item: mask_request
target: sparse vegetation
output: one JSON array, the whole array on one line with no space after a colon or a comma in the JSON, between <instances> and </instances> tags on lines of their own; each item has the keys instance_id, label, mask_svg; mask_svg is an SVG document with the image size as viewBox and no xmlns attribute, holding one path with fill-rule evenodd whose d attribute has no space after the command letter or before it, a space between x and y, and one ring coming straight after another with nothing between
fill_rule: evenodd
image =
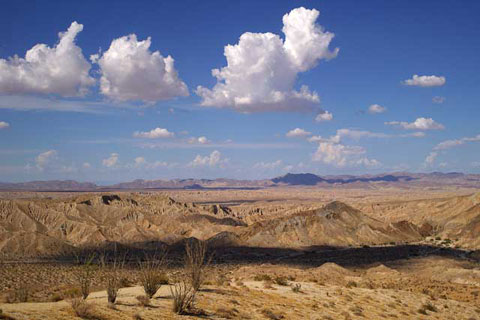
<instances>
[{"instance_id":1,"label":"sparse vegetation","mask_svg":"<svg viewBox=\"0 0 480 320\"><path fill-rule=\"evenodd\" d=\"M107 285L107 299L109 304L115 304L118 292L118 291L122 284L121 283L120 271L124 266L125 262L126 252L121 258L117 255L117 251L115 250L112 261L109 261L109 257L107 253L100 256L100 260L102 268L106 272L105 281Z\"/></svg>"},{"instance_id":2,"label":"sparse vegetation","mask_svg":"<svg viewBox=\"0 0 480 320\"><path fill-rule=\"evenodd\" d=\"M254 276L254 280L257 281L272 281L272 277L267 274L258 274Z\"/></svg>"},{"instance_id":3,"label":"sparse vegetation","mask_svg":"<svg viewBox=\"0 0 480 320\"><path fill-rule=\"evenodd\" d=\"M170 287L170 291L173 299L173 304L172 311L178 314L186 314L192 308L195 299L196 291L193 287L188 281L183 280L176 283Z\"/></svg>"},{"instance_id":4,"label":"sparse vegetation","mask_svg":"<svg viewBox=\"0 0 480 320\"><path fill-rule=\"evenodd\" d=\"M86 299L90 293L91 284L94 275L95 267L93 264L93 261L95 257L95 254L90 254L90 255L81 259L81 264L80 269L75 272L75 277L80 287L80 289L83 299Z\"/></svg>"},{"instance_id":5,"label":"sparse vegetation","mask_svg":"<svg viewBox=\"0 0 480 320\"><path fill-rule=\"evenodd\" d=\"M284 319L284 316L282 314L276 313L269 309L264 309L260 312L268 319L275 320L279 320Z\"/></svg>"},{"instance_id":6,"label":"sparse vegetation","mask_svg":"<svg viewBox=\"0 0 480 320\"><path fill-rule=\"evenodd\" d=\"M191 283L192 288L196 291L200 290L201 286L205 279L204 271L207 265L210 263L212 256L207 258L207 245L205 241L197 240L187 241L185 244L185 267Z\"/></svg>"},{"instance_id":7,"label":"sparse vegetation","mask_svg":"<svg viewBox=\"0 0 480 320\"><path fill-rule=\"evenodd\" d=\"M283 276L276 276L274 279L274 283L281 286L288 286L289 284L287 278Z\"/></svg>"},{"instance_id":8,"label":"sparse vegetation","mask_svg":"<svg viewBox=\"0 0 480 320\"><path fill-rule=\"evenodd\" d=\"M301 291L301 284L299 283L295 283L297 284L292 285L292 287L291 287L293 292L298 293L302 292Z\"/></svg>"},{"instance_id":9,"label":"sparse vegetation","mask_svg":"<svg viewBox=\"0 0 480 320\"><path fill-rule=\"evenodd\" d=\"M151 255L145 254L144 261L139 261L140 277L140 281L146 295L151 299L156 293L160 287L164 284L168 284L168 279L165 272L166 260L166 250L162 250L162 252L158 254Z\"/></svg>"},{"instance_id":10,"label":"sparse vegetation","mask_svg":"<svg viewBox=\"0 0 480 320\"><path fill-rule=\"evenodd\" d=\"M93 320L100 319L94 312L93 306L92 304L87 302L83 299L77 298L75 298L71 300L71 306L75 314L79 317L83 319L89 319Z\"/></svg>"}]
</instances>

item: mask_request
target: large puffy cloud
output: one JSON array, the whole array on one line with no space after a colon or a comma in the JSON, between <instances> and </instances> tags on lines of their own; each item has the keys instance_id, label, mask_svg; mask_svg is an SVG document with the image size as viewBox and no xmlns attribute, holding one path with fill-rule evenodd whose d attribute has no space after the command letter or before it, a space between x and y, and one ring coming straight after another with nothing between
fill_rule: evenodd
<instances>
[{"instance_id":1,"label":"large puffy cloud","mask_svg":"<svg viewBox=\"0 0 480 320\"><path fill-rule=\"evenodd\" d=\"M9 123L8 123L4 121L0 121L0 129L4 129L9 127L10 126Z\"/></svg>"},{"instance_id":2,"label":"large puffy cloud","mask_svg":"<svg viewBox=\"0 0 480 320\"><path fill-rule=\"evenodd\" d=\"M414 122L410 123L397 121L385 122L386 125L398 126L404 129L411 130L443 130L445 127L441 124L435 121L431 118L426 118L420 117L422 118L417 118Z\"/></svg>"},{"instance_id":3,"label":"large puffy cloud","mask_svg":"<svg viewBox=\"0 0 480 320\"><path fill-rule=\"evenodd\" d=\"M225 107L232 108L240 112L279 111L311 111L318 107L319 97L317 93L310 91L307 86L303 86L297 91L294 87L298 73L311 69L322 59L332 59L338 54L338 48L331 52L328 47L335 34L323 31L323 28L315 23L319 15L319 11L306 9L302 7L293 10L283 17L285 42L277 34L269 33L254 33L248 32L241 35L238 44L225 46L224 53L227 60L227 66L221 69L212 69L212 75L217 78L217 84L211 89L199 86L195 92L202 98L202 106Z\"/></svg>"},{"instance_id":4,"label":"large puffy cloud","mask_svg":"<svg viewBox=\"0 0 480 320\"><path fill-rule=\"evenodd\" d=\"M291 130L286 133L286 137L292 138L299 137L306 137L312 134L310 133L312 132L305 131L304 129L298 128L294 128L296 129Z\"/></svg>"},{"instance_id":5,"label":"large puffy cloud","mask_svg":"<svg viewBox=\"0 0 480 320\"><path fill-rule=\"evenodd\" d=\"M189 163L189 166L196 167L217 167L215 166L223 167L228 161L228 159L224 159L219 151L215 150L210 155L206 156L197 155L192 162Z\"/></svg>"},{"instance_id":6,"label":"large puffy cloud","mask_svg":"<svg viewBox=\"0 0 480 320\"><path fill-rule=\"evenodd\" d=\"M446 82L446 78L442 76L437 76L433 75L427 76L425 75L421 76L417 75L413 75L413 77L404 81L404 84L410 86L428 87L443 86Z\"/></svg>"},{"instance_id":7,"label":"large puffy cloud","mask_svg":"<svg viewBox=\"0 0 480 320\"><path fill-rule=\"evenodd\" d=\"M174 65L174 60L171 56L163 57L159 51L150 52L151 39L150 37L143 41L137 41L136 34L132 34L113 40L108 50L100 57L97 55L92 55L91 60L99 64L101 73L100 86L101 93L112 99L120 101L135 100L139 100L147 102L151 102L168 99L179 96L188 96L188 91L187 86L179 77Z\"/></svg>"},{"instance_id":8,"label":"large puffy cloud","mask_svg":"<svg viewBox=\"0 0 480 320\"><path fill-rule=\"evenodd\" d=\"M341 144L330 142L320 142L317 151L313 154L312 160L321 162L338 167L353 166L363 166L372 167L379 166L380 162L374 159L370 159L363 156L366 152L364 148L357 146L348 146Z\"/></svg>"},{"instance_id":9,"label":"large puffy cloud","mask_svg":"<svg viewBox=\"0 0 480 320\"><path fill-rule=\"evenodd\" d=\"M158 127L158 128L153 129L150 131L142 132L138 131L134 132L133 136L139 138L157 139L158 138L170 138L174 137L174 133L167 130L167 129Z\"/></svg>"},{"instance_id":10,"label":"large puffy cloud","mask_svg":"<svg viewBox=\"0 0 480 320\"><path fill-rule=\"evenodd\" d=\"M88 87L95 84L95 81L89 74L91 66L82 54L82 50L75 44L75 39L78 33L82 31L84 26L74 21L66 32L59 33L59 43L52 47L50 47L45 44L37 44L26 52L25 58L15 56L8 59L0 59L0 93L15 94L56 94L64 96L80 96L88 93Z\"/></svg>"}]
</instances>

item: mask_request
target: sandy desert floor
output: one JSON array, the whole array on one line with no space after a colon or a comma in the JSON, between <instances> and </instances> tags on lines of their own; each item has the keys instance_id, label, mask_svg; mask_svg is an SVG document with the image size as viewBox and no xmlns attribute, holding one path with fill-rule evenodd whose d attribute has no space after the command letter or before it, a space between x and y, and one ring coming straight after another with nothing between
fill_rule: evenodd
<instances>
[{"instance_id":1,"label":"sandy desert floor","mask_svg":"<svg viewBox=\"0 0 480 320\"><path fill-rule=\"evenodd\" d=\"M93 315L90 319L184 319L195 318L218 319L430 319L480 319L480 255L471 248L464 249L461 242L433 237L427 237L417 243L350 247L332 250L297 251L293 249L234 249L220 253L208 269L205 284L197 296L195 307L190 314L180 316L173 313L169 285L163 285L148 306L141 306L135 297L143 294L143 289L139 286L138 271L134 264L124 268L121 273L125 281L114 307L108 305L105 290L105 269L95 270L91 293L87 299ZM322 190L314 188L279 188L271 190L214 190L210 191L176 190L154 192L167 195L178 201L201 205L222 204L230 208L249 224L319 207L333 200L341 200L375 218L389 222L407 218L413 220L418 219L416 211L443 217L443 209L458 205L450 197L469 196L479 190L459 189L413 190L409 189L365 190L356 189ZM69 301L79 293L75 275L81 267L69 261L59 262L39 259L0 261L0 319L77 319ZM10 193L1 194L2 199L65 198L72 197L71 193ZM27 302L20 303L12 298L21 287L28 292ZM179 274L181 268L176 264L165 270L170 280Z\"/></svg>"}]
</instances>

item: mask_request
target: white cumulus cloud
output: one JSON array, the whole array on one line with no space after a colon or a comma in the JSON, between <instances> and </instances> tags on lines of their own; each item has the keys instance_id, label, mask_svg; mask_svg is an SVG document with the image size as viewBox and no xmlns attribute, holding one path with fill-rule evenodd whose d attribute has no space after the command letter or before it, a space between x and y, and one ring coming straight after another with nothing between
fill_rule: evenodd
<instances>
[{"instance_id":1,"label":"white cumulus cloud","mask_svg":"<svg viewBox=\"0 0 480 320\"><path fill-rule=\"evenodd\" d=\"M320 142L317 151L313 154L312 160L321 162L338 167L353 166L359 166L361 165L370 167L379 166L380 162L374 159L371 159L361 156L366 153L364 148L357 146L346 146L346 145L329 142Z\"/></svg>"},{"instance_id":2,"label":"white cumulus cloud","mask_svg":"<svg viewBox=\"0 0 480 320\"><path fill-rule=\"evenodd\" d=\"M291 130L286 133L286 137L292 138L297 137L305 137L311 135L311 132L305 131L304 129L298 128L294 128L296 129Z\"/></svg>"},{"instance_id":3,"label":"white cumulus cloud","mask_svg":"<svg viewBox=\"0 0 480 320\"><path fill-rule=\"evenodd\" d=\"M75 44L75 39L78 33L83 30L83 25L73 21L66 32L59 33L59 41L54 47L50 47L45 44L37 44L27 51L24 58L15 55L7 60L0 58L0 93L13 94L56 94L64 96L81 96L87 93L89 87L95 84L95 80L89 75L91 65L83 56L81 48Z\"/></svg>"},{"instance_id":4,"label":"white cumulus cloud","mask_svg":"<svg viewBox=\"0 0 480 320\"><path fill-rule=\"evenodd\" d=\"M187 140L189 144L208 144L212 142L204 136L200 136L202 137L192 137Z\"/></svg>"},{"instance_id":5,"label":"white cumulus cloud","mask_svg":"<svg viewBox=\"0 0 480 320\"><path fill-rule=\"evenodd\" d=\"M425 75L421 76L417 75L413 75L413 77L404 81L404 84L409 86L430 87L443 86L446 82L446 78L442 76L437 76L433 75L427 76Z\"/></svg>"},{"instance_id":6,"label":"white cumulus cloud","mask_svg":"<svg viewBox=\"0 0 480 320\"><path fill-rule=\"evenodd\" d=\"M333 117L332 113L331 113L327 111L323 111L316 116L315 121L319 122L323 122L330 121L334 118Z\"/></svg>"},{"instance_id":7,"label":"white cumulus cloud","mask_svg":"<svg viewBox=\"0 0 480 320\"><path fill-rule=\"evenodd\" d=\"M136 34L132 34L113 40L108 50L103 53L101 57L97 55L92 56L91 60L100 66L101 79L100 80L100 90L102 94L114 100L123 101L129 100L151 102L168 99L179 96L188 96L188 90L186 85L179 77L174 65L174 60L171 56L163 57L159 51L150 52L151 39L150 37L143 41L137 41Z\"/></svg>"},{"instance_id":8,"label":"white cumulus cloud","mask_svg":"<svg viewBox=\"0 0 480 320\"><path fill-rule=\"evenodd\" d=\"M158 138L170 138L174 137L174 133L167 130L167 129L158 127L149 131L144 132L138 131L134 132L133 135L134 137L139 138L157 139Z\"/></svg>"},{"instance_id":9,"label":"white cumulus cloud","mask_svg":"<svg viewBox=\"0 0 480 320\"><path fill-rule=\"evenodd\" d=\"M51 162L57 158L57 154L58 154L56 150L49 150L40 154L35 158L35 162L37 169L43 171Z\"/></svg>"},{"instance_id":10,"label":"white cumulus cloud","mask_svg":"<svg viewBox=\"0 0 480 320\"><path fill-rule=\"evenodd\" d=\"M9 123L8 123L4 121L0 121L0 129L4 129L9 127L10 126Z\"/></svg>"},{"instance_id":11,"label":"white cumulus cloud","mask_svg":"<svg viewBox=\"0 0 480 320\"><path fill-rule=\"evenodd\" d=\"M110 168L116 166L118 162L119 158L119 157L118 153L111 153L109 158L103 159L102 162L105 167L109 167Z\"/></svg>"},{"instance_id":12,"label":"white cumulus cloud","mask_svg":"<svg viewBox=\"0 0 480 320\"><path fill-rule=\"evenodd\" d=\"M219 151L215 150L209 155L205 156L197 155L192 162L189 163L189 166L196 167L217 167L215 166L223 167L226 162L227 164L228 160L229 159L224 159Z\"/></svg>"},{"instance_id":13,"label":"white cumulus cloud","mask_svg":"<svg viewBox=\"0 0 480 320\"><path fill-rule=\"evenodd\" d=\"M314 67L320 60L333 58L338 54L338 49L330 51L328 47L335 34L326 31L316 23L320 11L314 9L310 10L302 7L293 10L283 17L285 40L273 33L255 33L247 32L241 35L238 44L225 46L224 53L227 60L227 66L220 69L213 69L212 74L217 80L217 84L211 89L198 86L196 92L202 99L201 105L223 108L227 107L242 112L281 111L311 111L318 108L319 100L318 94L312 91L306 86L302 86L298 91L293 88L298 74Z\"/></svg>"},{"instance_id":14,"label":"white cumulus cloud","mask_svg":"<svg viewBox=\"0 0 480 320\"><path fill-rule=\"evenodd\" d=\"M438 156L438 152L430 152L425 159L425 165L432 165L435 161L435 160Z\"/></svg>"},{"instance_id":15,"label":"white cumulus cloud","mask_svg":"<svg viewBox=\"0 0 480 320\"><path fill-rule=\"evenodd\" d=\"M422 118L417 118L414 122L410 123L397 121L385 122L386 125L398 126L404 129L411 130L443 130L445 127L441 124L435 121L431 118L426 118L420 117Z\"/></svg>"},{"instance_id":16,"label":"white cumulus cloud","mask_svg":"<svg viewBox=\"0 0 480 320\"><path fill-rule=\"evenodd\" d=\"M384 107L380 105L376 104L373 104L369 106L368 111L371 114L377 114L386 112L387 108Z\"/></svg>"}]
</instances>

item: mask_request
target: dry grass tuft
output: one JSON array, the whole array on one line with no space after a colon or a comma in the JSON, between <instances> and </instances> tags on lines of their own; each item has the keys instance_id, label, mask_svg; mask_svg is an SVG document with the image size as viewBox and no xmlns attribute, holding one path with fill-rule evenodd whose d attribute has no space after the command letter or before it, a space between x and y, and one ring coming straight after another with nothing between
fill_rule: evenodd
<instances>
[{"instance_id":1,"label":"dry grass tuft","mask_svg":"<svg viewBox=\"0 0 480 320\"><path fill-rule=\"evenodd\" d=\"M92 304L87 302L83 299L77 298L75 298L71 300L71 306L75 314L79 317L83 319L97 320L101 320L102 318L95 314L93 305Z\"/></svg>"},{"instance_id":2,"label":"dry grass tuft","mask_svg":"<svg viewBox=\"0 0 480 320\"><path fill-rule=\"evenodd\" d=\"M283 286L288 286L289 284L287 278L283 276L277 276L274 278L274 282L278 285Z\"/></svg>"},{"instance_id":3,"label":"dry grass tuft","mask_svg":"<svg viewBox=\"0 0 480 320\"><path fill-rule=\"evenodd\" d=\"M276 313L269 309L264 309L260 312L268 319L275 320L279 320L284 319L284 315Z\"/></svg>"}]
</instances>

